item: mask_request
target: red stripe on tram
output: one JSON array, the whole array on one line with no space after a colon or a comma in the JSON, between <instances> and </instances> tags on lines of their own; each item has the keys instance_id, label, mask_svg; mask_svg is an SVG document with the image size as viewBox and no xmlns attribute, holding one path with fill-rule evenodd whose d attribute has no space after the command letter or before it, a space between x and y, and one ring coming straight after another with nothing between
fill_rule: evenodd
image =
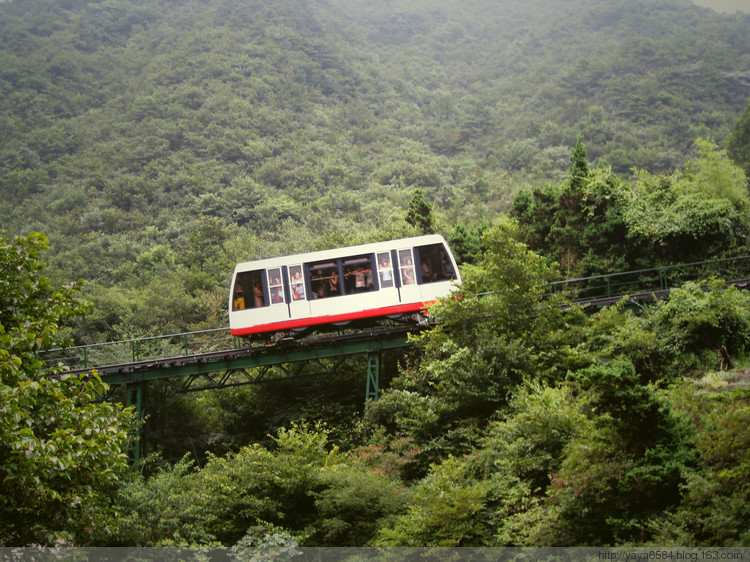
<instances>
[{"instance_id":1,"label":"red stripe on tram","mask_svg":"<svg viewBox=\"0 0 750 562\"><path fill-rule=\"evenodd\" d=\"M332 323L399 314L423 310L435 301L411 303L393 306L350 312L341 314L309 317L239 328L235 328L231 330L232 335L241 336L276 331L281 331Z\"/></svg>"}]
</instances>

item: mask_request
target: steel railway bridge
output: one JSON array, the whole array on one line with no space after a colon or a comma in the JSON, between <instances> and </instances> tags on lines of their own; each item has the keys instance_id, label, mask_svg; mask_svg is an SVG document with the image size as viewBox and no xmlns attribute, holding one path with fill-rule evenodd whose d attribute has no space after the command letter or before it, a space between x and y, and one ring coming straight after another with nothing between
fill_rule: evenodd
<instances>
[{"instance_id":1,"label":"steel railway bridge","mask_svg":"<svg viewBox=\"0 0 750 562\"><path fill-rule=\"evenodd\" d=\"M114 389L125 388L126 405L134 407L140 420L143 415L143 396L145 385L157 381L168 385L178 392L199 391L260 383L281 378L298 378L335 372L348 357L359 356L365 358L366 383L365 400L378 400L380 367L383 353L412 346L409 336L423 330L424 326L390 326L357 331L349 330L297 340L282 341L276 344L247 347L226 328L196 332L191 332L50 350L42 355L49 366L63 366L72 373L96 372L109 387L109 395L101 398L110 399ZM611 305L623 299L633 306L642 306L649 302L667 297L671 288L687 281L714 277L732 280L726 283L745 289L750 282L750 256L731 258L559 281L552 284L551 293L563 293L569 297L569 301L591 310ZM138 435L134 452L135 460L140 457L140 441Z\"/></svg>"}]
</instances>

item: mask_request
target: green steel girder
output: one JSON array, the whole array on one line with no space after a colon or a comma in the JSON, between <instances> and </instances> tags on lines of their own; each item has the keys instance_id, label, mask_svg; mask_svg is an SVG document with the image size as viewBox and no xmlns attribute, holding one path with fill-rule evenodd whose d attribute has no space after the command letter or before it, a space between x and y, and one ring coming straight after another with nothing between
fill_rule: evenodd
<instances>
[{"instance_id":1,"label":"green steel girder","mask_svg":"<svg viewBox=\"0 0 750 562\"><path fill-rule=\"evenodd\" d=\"M258 348L241 351L234 350L186 358L177 358L102 368L98 374L107 385L107 392L98 398L109 401L117 388L124 388L126 405L134 407L140 425L136 431L133 455L136 460L140 457L140 427L143 417L143 391L148 381L160 381L180 393L219 389L253 384L274 380L319 376L336 372L349 356L367 353L367 372L365 400L378 400L380 392L379 383L380 355L383 350L403 348L411 345L408 339L408 331L372 334L372 339L352 341L334 340L308 347L303 345L290 349L270 349ZM274 370L280 371L284 376L267 376ZM318 368L310 372L311 365Z\"/></svg>"},{"instance_id":2,"label":"green steel girder","mask_svg":"<svg viewBox=\"0 0 750 562\"><path fill-rule=\"evenodd\" d=\"M346 361L347 356L336 358L331 365L326 365L320 360L299 361L288 365L287 364L265 365L251 370L245 369L230 370L225 372L192 374L187 376L160 379L166 384L181 393L241 386L276 380L324 375L334 373ZM285 376L269 378L265 376L273 369L279 369ZM318 366L317 370L313 372L306 372L311 365Z\"/></svg>"},{"instance_id":3,"label":"green steel girder","mask_svg":"<svg viewBox=\"0 0 750 562\"><path fill-rule=\"evenodd\" d=\"M382 351L407 347L411 345L408 331L397 332L370 334L354 340L335 339L314 342L311 346L304 343L288 348L252 348L245 350L227 350L222 352L100 368L99 377L112 388L125 385L126 405L134 407L139 422L134 434L132 456L134 461L138 461L142 455L140 430L143 418L143 390L149 381L162 381L180 392L188 392L224 388L262 382L268 380L267 374L273 369L279 369L284 375L282 379L305 377L331 373L338 369L349 356L368 353L366 400L377 400L379 396L380 355ZM304 372L311 364L318 367L317 372Z\"/></svg>"},{"instance_id":4,"label":"green steel girder","mask_svg":"<svg viewBox=\"0 0 750 562\"><path fill-rule=\"evenodd\" d=\"M262 381L270 367L280 367L288 378L300 376L305 363L318 362L322 360L367 353L378 353L384 350L402 348L410 345L407 333L400 332L393 334L380 335L372 339L361 339L354 341L340 341L334 340L308 347L303 345L287 349L267 349L229 350L225 352L178 358L121 366L112 370L100 369L99 374L103 381L111 386L136 384L156 380L185 378L190 384L171 385L186 391L195 381L202 379L209 384L204 388L217 388L228 384L231 376L237 374L246 377L245 384ZM293 368L288 365L303 363ZM258 373L252 373L253 369L258 369Z\"/></svg>"},{"instance_id":5,"label":"green steel girder","mask_svg":"<svg viewBox=\"0 0 750 562\"><path fill-rule=\"evenodd\" d=\"M380 352L370 352L368 355L367 376L366 395L366 400L372 400L377 401L379 398L379 383L380 361Z\"/></svg>"}]
</instances>

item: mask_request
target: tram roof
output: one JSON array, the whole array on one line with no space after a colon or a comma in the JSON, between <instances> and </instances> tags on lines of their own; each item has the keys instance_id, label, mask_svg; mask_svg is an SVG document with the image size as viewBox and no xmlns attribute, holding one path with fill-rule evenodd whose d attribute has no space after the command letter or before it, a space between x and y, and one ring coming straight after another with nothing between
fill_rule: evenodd
<instances>
[{"instance_id":1,"label":"tram roof","mask_svg":"<svg viewBox=\"0 0 750 562\"><path fill-rule=\"evenodd\" d=\"M235 273L272 267L278 267L282 265L294 265L361 254L375 253L383 251L440 243L445 243L443 236L437 234L427 235L398 239L330 249L268 258L238 263L235 268Z\"/></svg>"}]
</instances>

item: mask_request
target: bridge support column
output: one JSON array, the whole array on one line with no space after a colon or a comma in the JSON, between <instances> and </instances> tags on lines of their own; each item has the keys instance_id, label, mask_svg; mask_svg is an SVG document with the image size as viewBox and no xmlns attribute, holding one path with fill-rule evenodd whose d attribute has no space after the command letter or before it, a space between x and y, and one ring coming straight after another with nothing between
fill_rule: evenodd
<instances>
[{"instance_id":1,"label":"bridge support column","mask_svg":"<svg viewBox=\"0 0 750 562\"><path fill-rule=\"evenodd\" d=\"M366 401L371 399L377 401L379 397L379 381L380 359L380 351L376 352L372 352L368 353L367 374Z\"/></svg>"},{"instance_id":2,"label":"bridge support column","mask_svg":"<svg viewBox=\"0 0 750 562\"><path fill-rule=\"evenodd\" d=\"M145 383L141 382L126 385L126 407L134 407L136 415L136 428L134 434L134 442L132 448L132 460L137 463L140 459L141 453L141 430L143 418L143 388Z\"/></svg>"}]
</instances>

